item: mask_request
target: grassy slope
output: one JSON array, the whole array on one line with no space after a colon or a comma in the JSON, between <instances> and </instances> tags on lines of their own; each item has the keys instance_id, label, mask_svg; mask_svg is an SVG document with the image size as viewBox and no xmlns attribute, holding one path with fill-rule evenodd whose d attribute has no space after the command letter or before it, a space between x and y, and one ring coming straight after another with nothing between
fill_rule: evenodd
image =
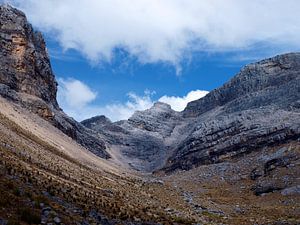
<instances>
[{"instance_id":1,"label":"grassy slope","mask_svg":"<svg viewBox=\"0 0 300 225\"><path fill-rule=\"evenodd\" d=\"M190 219L176 217L167 215L163 209L167 207L164 200L169 198L162 199L160 195L169 196L166 192L171 191L166 188L161 188L159 184L152 183L148 184L136 177L131 176L127 177L94 168L83 163L64 153L59 149L38 137L29 131L23 128L2 114L0 114L0 159L3 173L2 175L3 185L1 189L1 195L6 196L8 191L5 183L10 182L16 188L27 189L30 194L44 197L42 193L44 191L58 197L79 207L88 213L92 209L96 209L109 218L118 218L122 220L150 221L163 222L167 224L178 220L189 223ZM8 210L12 214L11 218L20 219L18 209L14 210L3 209L0 215L5 218L9 217ZM22 195L16 197L22 200L28 197ZM77 217L74 215L65 215L66 218ZM151 196L152 191L155 195Z\"/></svg>"}]
</instances>

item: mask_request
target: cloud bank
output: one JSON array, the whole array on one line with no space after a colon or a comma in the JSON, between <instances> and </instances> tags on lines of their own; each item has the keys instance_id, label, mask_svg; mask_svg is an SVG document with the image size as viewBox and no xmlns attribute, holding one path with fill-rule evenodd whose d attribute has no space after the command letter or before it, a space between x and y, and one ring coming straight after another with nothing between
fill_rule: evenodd
<instances>
[{"instance_id":1,"label":"cloud bank","mask_svg":"<svg viewBox=\"0 0 300 225\"><path fill-rule=\"evenodd\" d=\"M295 50L300 48L300 4L299 0L250 0L204 0L200 1L194 0L44 0L40 1L34 0L5 0L25 11L32 23L41 30L50 34L57 39L64 49L76 49L93 62L97 63L102 60L111 61L115 48L122 48L128 51L129 55L136 57L141 63L167 62L179 67L181 61L195 51L208 52L232 51L244 49L261 43L269 45L272 50L277 47L281 50Z\"/></svg>"},{"instance_id":2,"label":"cloud bank","mask_svg":"<svg viewBox=\"0 0 300 225\"><path fill-rule=\"evenodd\" d=\"M135 111L148 109L152 107L155 101L153 99L154 92L147 91L141 96L131 92L127 94L128 100L124 103L114 103L101 106L96 103L97 93L81 81L71 78L65 79L59 78L58 81L59 84L58 89L58 101L60 105L67 114L75 118L76 120L81 121L96 115L104 115L114 121L124 120L129 118ZM181 97L173 96L162 96L158 101L164 102L170 105L175 111L182 111L189 102L203 97L209 92L197 90L189 92L186 96Z\"/></svg>"},{"instance_id":3,"label":"cloud bank","mask_svg":"<svg viewBox=\"0 0 300 225\"><path fill-rule=\"evenodd\" d=\"M81 82L81 81L70 78L66 80L61 78L59 78L58 82L60 86L60 91L59 89L58 97L59 101L65 105L67 104L70 107L76 107L80 108L84 107L89 103L96 99L97 93L91 90L88 86Z\"/></svg>"},{"instance_id":4,"label":"cloud bank","mask_svg":"<svg viewBox=\"0 0 300 225\"><path fill-rule=\"evenodd\" d=\"M187 95L182 97L170 96L162 96L158 101L166 103L170 105L171 105L172 109L176 111L182 111L186 107L187 103L201 98L205 96L205 95L209 93L208 91L196 90L194 91L190 91Z\"/></svg>"}]
</instances>

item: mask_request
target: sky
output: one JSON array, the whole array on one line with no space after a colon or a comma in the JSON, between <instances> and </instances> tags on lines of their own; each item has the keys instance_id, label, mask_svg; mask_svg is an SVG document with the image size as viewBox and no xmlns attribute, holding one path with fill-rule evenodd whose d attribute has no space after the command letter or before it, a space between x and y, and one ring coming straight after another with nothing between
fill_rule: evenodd
<instances>
[{"instance_id":1,"label":"sky","mask_svg":"<svg viewBox=\"0 0 300 225\"><path fill-rule=\"evenodd\" d=\"M19 8L25 12L30 23L44 34L53 69L58 82L58 101L63 110L78 121L97 115L104 114L113 121L127 119L137 110L143 110L151 107L155 101L167 102L175 111L182 111L188 102L201 98L230 79L245 65L278 54L300 50L300 0L201 0L37 0L0 0Z\"/></svg>"}]
</instances>

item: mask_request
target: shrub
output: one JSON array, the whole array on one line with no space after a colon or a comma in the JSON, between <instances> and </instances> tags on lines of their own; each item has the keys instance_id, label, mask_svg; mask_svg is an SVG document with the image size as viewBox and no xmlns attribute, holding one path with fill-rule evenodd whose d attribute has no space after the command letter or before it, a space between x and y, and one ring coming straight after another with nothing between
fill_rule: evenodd
<instances>
[{"instance_id":1,"label":"shrub","mask_svg":"<svg viewBox=\"0 0 300 225\"><path fill-rule=\"evenodd\" d=\"M30 224L39 224L41 220L41 218L39 214L32 210L28 208L22 208L24 209L20 209L20 216L21 220Z\"/></svg>"},{"instance_id":2,"label":"shrub","mask_svg":"<svg viewBox=\"0 0 300 225\"><path fill-rule=\"evenodd\" d=\"M20 223L16 220L11 219L9 220L8 221L7 225L20 225Z\"/></svg>"}]
</instances>

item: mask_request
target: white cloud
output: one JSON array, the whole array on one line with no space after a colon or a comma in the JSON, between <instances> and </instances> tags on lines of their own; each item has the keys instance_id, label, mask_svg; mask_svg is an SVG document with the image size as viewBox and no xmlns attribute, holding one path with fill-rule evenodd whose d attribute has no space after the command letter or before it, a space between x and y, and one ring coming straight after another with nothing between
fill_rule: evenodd
<instances>
[{"instance_id":1,"label":"white cloud","mask_svg":"<svg viewBox=\"0 0 300 225\"><path fill-rule=\"evenodd\" d=\"M23 9L33 24L43 31L52 33L65 49L73 48L81 52L92 61L96 63L102 60L110 60L113 56L113 50L117 47L122 47L128 51L130 55L135 56L143 63L163 61L168 62L178 67L182 59L194 51L202 51L206 52L217 51L233 51L248 48L258 43L268 43L273 52L277 45L281 51L299 50L300 46L300 4L299 0L250 0L200 0L72 0L5 0Z\"/></svg>"},{"instance_id":2,"label":"white cloud","mask_svg":"<svg viewBox=\"0 0 300 225\"><path fill-rule=\"evenodd\" d=\"M58 81L59 84L58 89L58 101L62 109L69 115L79 121L98 115L104 115L114 121L124 120L129 118L135 111L139 111L151 108L155 102L152 98L155 93L147 90L141 96L131 92L127 94L128 100L124 103L113 103L102 106L98 104L95 100L98 94L81 81L72 78L66 79L59 78ZM157 100L171 105L172 108L177 111L182 111L188 102L198 99L206 95L209 92L197 90L189 92L186 96L181 97L171 96L163 96Z\"/></svg>"},{"instance_id":3,"label":"white cloud","mask_svg":"<svg viewBox=\"0 0 300 225\"><path fill-rule=\"evenodd\" d=\"M153 93L146 91L143 96L136 95L135 93L128 93L128 101L124 103L114 103L101 106L94 101L97 97L97 93L81 81L72 78L66 79L59 78L58 81L59 84L58 89L58 101L61 107L68 115L73 117L79 121L97 115L105 115L113 121L128 119L135 111L140 110L144 110L150 108L153 104L151 97Z\"/></svg>"},{"instance_id":4,"label":"white cloud","mask_svg":"<svg viewBox=\"0 0 300 225\"><path fill-rule=\"evenodd\" d=\"M65 105L69 107L76 108L82 108L84 107L91 102L96 99L97 93L91 90L88 86L81 82L81 81L70 78L65 80L65 79L60 78L58 81L59 85L58 96L58 100Z\"/></svg>"},{"instance_id":5,"label":"white cloud","mask_svg":"<svg viewBox=\"0 0 300 225\"><path fill-rule=\"evenodd\" d=\"M143 96L136 95L135 93L128 93L128 101L125 103L109 104L105 106L98 109L100 113L105 115L111 119L113 121L124 120L129 118L135 111L140 110L138 111L143 110L151 108L154 102L151 99L151 94L150 94L146 91Z\"/></svg>"},{"instance_id":6,"label":"white cloud","mask_svg":"<svg viewBox=\"0 0 300 225\"><path fill-rule=\"evenodd\" d=\"M208 92L209 91L198 90L194 90L196 91L190 91L187 95L182 97L170 96L162 96L158 101L166 103L170 105L171 105L172 109L176 111L182 111L186 107L187 103L201 98L205 96Z\"/></svg>"}]
</instances>

